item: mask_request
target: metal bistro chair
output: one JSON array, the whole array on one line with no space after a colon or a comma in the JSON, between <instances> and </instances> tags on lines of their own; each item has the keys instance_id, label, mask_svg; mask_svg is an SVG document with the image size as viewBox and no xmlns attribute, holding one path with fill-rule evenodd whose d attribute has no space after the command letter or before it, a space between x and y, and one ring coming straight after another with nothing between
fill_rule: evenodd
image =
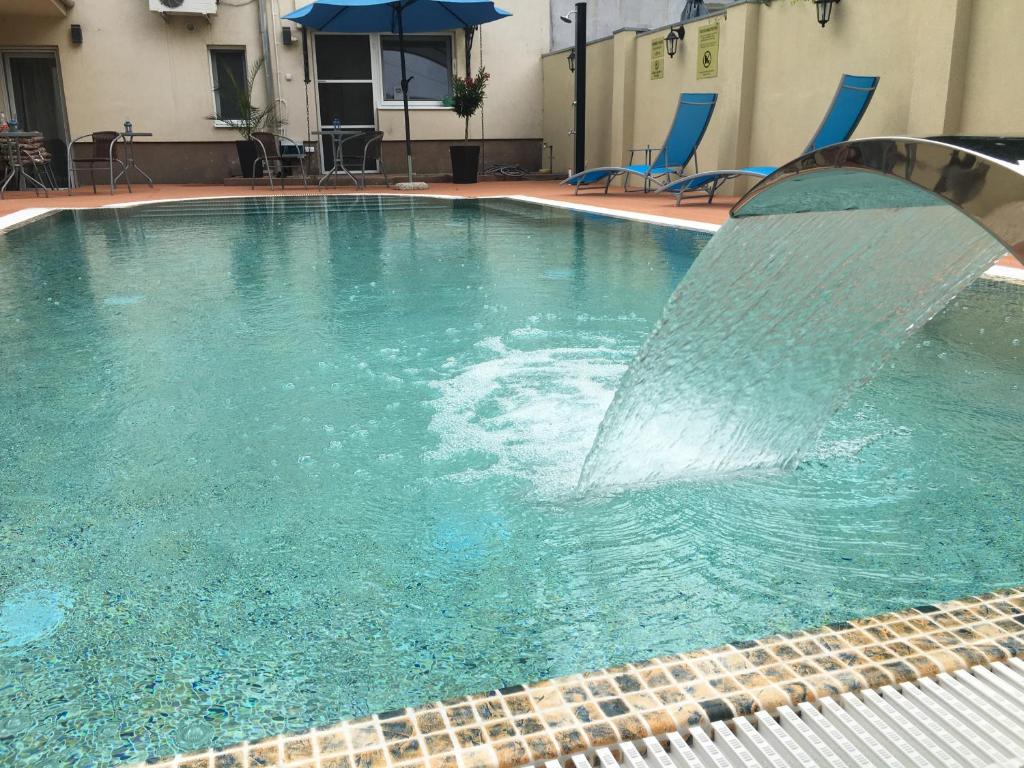
<instances>
[{"instance_id":1,"label":"metal bistro chair","mask_svg":"<svg viewBox=\"0 0 1024 768\"><path fill-rule=\"evenodd\" d=\"M97 193L95 174L97 165L101 166L106 165L110 180L111 194L115 191L115 179L114 164L120 165L122 172L125 168L124 163L118 158L117 143L120 134L115 131L102 131L83 135L72 140L67 146L68 172L68 194L71 195L74 187L78 185L78 174L79 170L88 172L94 193ZM74 145L87 139L91 139L92 154L84 157L74 157Z\"/></svg>"},{"instance_id":2,"label":"metal bistro chair","mask_svg":"<svg viewBox=\"0 0 1024 768\"><path fill-rule=\"evenodd\" d=\"M382 146L383 132L371 130L345 137L340 143L340 162L341 170L352 176L345 164L346 160L345 145L350 142L365 141L361 156L355 153L348 155L350 160L361 158L359 189L366 189L366 180L367 166L369 162L375 163L384 177L385 186L390 186L382 157Z\"/></svg>"},{"instance_id":3,"label":"metal bistro chair","mask_svg":"<svg viewBox=\"0 0 1024 768\"><path fill-rule=\"evenodd\" d=\"M274 174L284 178L286 168L298 168L302 178L304 187L308 189L308 179L305 166L306 162L306 153L304 145L282 135L266 132L258 132L253 134L251 140L257 145L258 151L257 158L252 169L252 188L255 189L256 167L262 160L264 170L268 177L271 189L274 189ZM294 150L286 154L281 151L284 145Z\"/></svg>"}]
</instances>

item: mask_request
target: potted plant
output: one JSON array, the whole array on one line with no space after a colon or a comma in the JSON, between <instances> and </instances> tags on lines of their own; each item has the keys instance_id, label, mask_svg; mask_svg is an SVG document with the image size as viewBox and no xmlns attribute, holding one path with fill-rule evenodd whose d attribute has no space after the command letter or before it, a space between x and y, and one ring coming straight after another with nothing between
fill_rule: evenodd
<instances>
[{"instance_id":1,"label":"potted plant","mask_svg":"<svg viewBox=\"0 0 1024 768\"><path fill-rule=\"evenodd\" d=\"M254 103L253 94L258 77L264 66L264 60L261 56L252 66L246 77L245 82L239 82L229 70L227 74L228 83L221 83L219 87L225 90L222 98L226 97L235 108L234 113L239 116L227 120L215 115L208 118L229 123L243 138L235 142L243 178L256 169L256 176L261 176L263 172L262 166L259 150L253 138L254 133L265 131L273 133L279 131L284 122L274 104L262 108Z\"/></svg>"},{"instance_id":2,"label":"potted plant","mask_svg":"<svg viewBox=\"0 0 1024 768\"><path fill-rule=\"evenodd\" d=\"M453 177L454 183L476 183L479 170L480 145L469 145L469 120L484 102L486 85L490 76L481 65L476 76L454 77L452 81L452 94L450 98L450 105L455 113L463 119L465 124L464 144L450 146Z\"/></svg>"}]
</instances>

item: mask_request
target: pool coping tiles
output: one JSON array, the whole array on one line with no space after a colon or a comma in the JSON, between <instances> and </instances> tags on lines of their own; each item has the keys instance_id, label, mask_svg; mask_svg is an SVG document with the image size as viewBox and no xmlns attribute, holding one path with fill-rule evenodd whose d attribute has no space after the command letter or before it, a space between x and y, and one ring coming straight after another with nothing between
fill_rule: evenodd
<instances>
[{"instance_id":1,"label":"pool coping tiles","mask_svg":"<svg viewBox=\"0 0 1024 768\"><path fill-rule=\"evenodd\" d=\"M1011 588L976 596L726 645L476 694L343 722L329 728L139 765L155 768L513 768L641 737L708 726L712 722L867 688L875 688L1024 655L1024 588Z\"/></svg>"}]
</instances>

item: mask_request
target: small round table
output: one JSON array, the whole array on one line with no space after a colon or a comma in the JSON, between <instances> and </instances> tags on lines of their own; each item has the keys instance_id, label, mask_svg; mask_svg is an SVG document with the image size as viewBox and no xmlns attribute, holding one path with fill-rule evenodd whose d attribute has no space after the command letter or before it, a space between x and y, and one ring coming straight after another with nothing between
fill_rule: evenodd
<instances>
[{"instance_id":1,"label":"small round table","mask_svg":"<svg viewBox=\"0 0 1024 768\"><path fill-rule=\"evenodd\" d=\"M123 144L125 148L125 157L122 171L117 174L113 179L111 183L112 189L115 188L118 180L124 177L129 193L132 191L130 179L128 174L130 169L134 169L146 179L150 188L153 188L153 179L135 163L133 143L136 137L152 137L154 133L148 132L125 131L120 133L115 141L120 140Z\"/></svg>"},{"instance_id":2,"label":"small round table","mask_svg":"<svg viewBox=\"0 0 1024 768\"><path fill-rule=\"evenodd\" d=\"M339 129L314 130L314 135L330 137L332 144L333 165L323 174L318 183L318 187L322 186L329 178L340 172L345 173L353 182L358 190L361 186L359 181L350 170L346 168L343 161L342 144L348 138L365 133L366 129Z\"/></svg>"}]
</instances>

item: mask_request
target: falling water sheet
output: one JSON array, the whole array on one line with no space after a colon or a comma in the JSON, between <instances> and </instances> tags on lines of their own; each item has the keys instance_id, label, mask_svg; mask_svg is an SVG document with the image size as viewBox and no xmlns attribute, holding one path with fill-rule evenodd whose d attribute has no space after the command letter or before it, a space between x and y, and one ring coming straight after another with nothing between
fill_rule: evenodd
<instances>
[{"instance_id":1,"label":"falling water sheet","mask_svg":"<svg viewBox=\"0 0 1024 768\"><path fill-rule=\"evenodd\" d=\"M731 219L712 240L667 303L660 320L622 380L583 468L579 487L640 485L673 479L762 468L792 468L812 446L828 418L919 328L1006 251L991 235L952 207L933 206L783 214Z\"/></svg>"}]
</instances>

